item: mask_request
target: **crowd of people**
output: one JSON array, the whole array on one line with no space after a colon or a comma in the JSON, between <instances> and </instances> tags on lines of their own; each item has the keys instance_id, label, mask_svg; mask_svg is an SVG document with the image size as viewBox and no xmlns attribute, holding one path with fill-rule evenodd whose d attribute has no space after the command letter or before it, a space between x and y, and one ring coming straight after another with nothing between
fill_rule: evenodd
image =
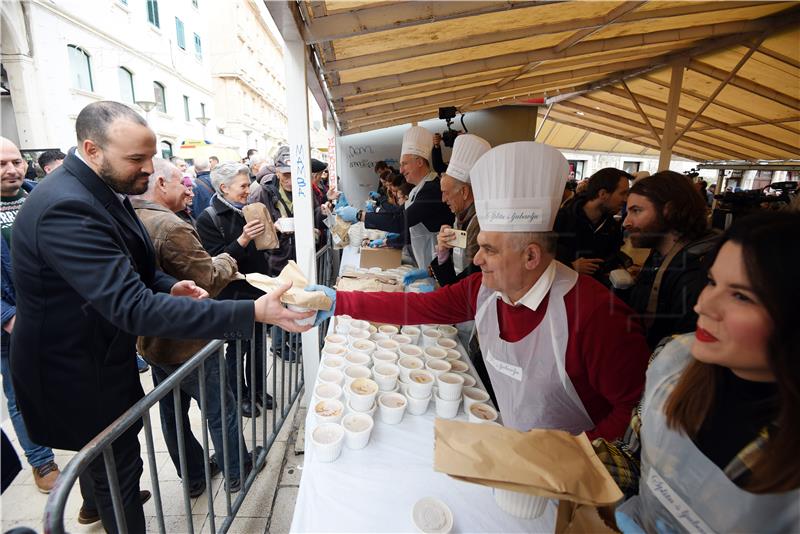
<instances>
[{"instance_id":1,"label":"crowd of people","mask_svg":"<svg viewBox=\"0 0 800 534\"><path fill-rule=\"evenodd\" d=\"M335 302L330 311L317 313L317 326L333 314L392 324L456 324L475 368L500 411L504 425L516 429L547 428L587 434L627 498L618 511L618 524L625 532L669 530L685 525L653 489L666 486L692 507L690 520L716 531L756 529L766 516L779 527L799 521L800 466L793 453L799 449L800 375L797 332L791 324L800 293L796 274L800 213L766 212L738 220L725 233L711 230L707 194L686 176L669 170L638 178L616 168L602 168L565 197L568 164L558 149L531 141L492 146L478 135L460 134L445 165L440 138L418 125L405 132L397 171L385 162L375 164L378 185L363 205L353 205L329 184L326 163L311 159L315 242L321 248L328 242L326 220L335 217L388 233L368 246L405 248L415 267L402 280L419 291L403 293L344 292L312 284ZM156 137L141 117L123 104L97 101L83 109L76 120L77 148L42 154L39 164L50 177L38 184L26 179L27 164L12 141L0 137L2 252L2 367L4 391L15 431L40 491L50 492L59 474L51 447L78 450L144 395L137 372L137 354L152 370L154 386L164 381L211 339L241 341L241 351L228 342L225 381L215 359L205 361L202 385L198 373L182 381L179 429L171 396L159 403L162 431L176 470L194 498L206 490L205 471L224 472L229 491L239 491L239 475L252 469L247 452L229 446L227 458L206 457L189 424L188 407L206 390L206 422L216 452L241 438L236 413L255 418L273 406L262 377L267 349L252 329L269 324L274 356L293 361L300 357L286 333L306 330L293 321L310 315L291 312L279 303L282 290L267 295L236 277L237 273L277 274L296 256L294 231L244 218L246 204L263 203L273 223L294 217L290 149L284 146L269 160L250 150L244 161L155 159ZM143 502L151 496L139 487L142 466L137 425L120 437L113 446L128 530L144 532ZM101 520L108 531L117 530L105 468L100 458L81 476L81 524ZM278 247L259 251L254 241L274 229ZM185 436L186 472L178 460L178 435ZM629 252L646 248L646 260L638 266ZM241 383L241 406L234 398Z\"/></svg>"}]
</instances>

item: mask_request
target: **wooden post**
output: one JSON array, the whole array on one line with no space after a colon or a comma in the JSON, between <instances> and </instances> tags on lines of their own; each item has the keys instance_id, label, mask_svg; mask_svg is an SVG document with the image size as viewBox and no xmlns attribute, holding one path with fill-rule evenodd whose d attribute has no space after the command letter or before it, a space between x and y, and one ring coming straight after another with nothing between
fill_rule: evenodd
<instances>
[{"instance_id":1,"label":"wooden post","mask_svg":"<svg viewBox=\"0 0 800 534\"><path fill-rule=\"evenodd\" d=\"M676 122L678 114L681 94L682 82L685 64L681 62L673 64L672 68L670 88L664 128L661 140L660 154L659 158L658 171L668 170L671 159L673 145L678 141L675 137L676 133Z\"/></svg>"}]
</instances>

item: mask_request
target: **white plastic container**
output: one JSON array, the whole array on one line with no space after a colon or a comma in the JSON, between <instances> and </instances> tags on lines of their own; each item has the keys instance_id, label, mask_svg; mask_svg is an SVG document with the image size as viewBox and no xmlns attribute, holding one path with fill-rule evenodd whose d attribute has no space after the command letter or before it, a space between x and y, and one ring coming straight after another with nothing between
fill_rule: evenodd
<instances>
[{"instance_id":1,"label":"white plastic container","mask_svg":"<svg viewBox=\"0 0 800 534\"><path fill-rule=\"evenodd\" d=\"M461 398L454 400L448 400L442 399L438 394L435 396L436 416L445 419L454 419L458 413L460 402L461 404Z\"/></svg>"},{"instance_id":2,"label":"white plastic container","mask_svg":"<svg viewBox=\"0 0 800 534\"><path fill-rule=\"evenodd\" d=\"M420 399L428 397L431 395L436 379L430 371L422 370L414 370L409 373L408 390L408 395Z\"/></svg>"},{"instance_id":3,"label":"white plastic container","mask_svg":"<svg viewBox=\"0 0 800 534\"><path fill-rule=\"evenodd\" d=\"M349 352L345 357L346 364L348 367L353 366L361 366L369 368L372 364L372 360L370 356L366 353L362 352Z\"/></svg>"},{"instance_id":4,"label":"white plastic container","mask_svg":"<svg viewBox=\"0 0 800 534\"><path fill-rule=\"evenodd\" d=\"M315 418L318 424L327 423L339 423L344 415L344 405L340 400L332 399L327 400L321 400L315 403L313 407Z\"/></svg>"},{"instance_id":5,"label":"white plastic container","mask_svg":"<svg viewBox=\"0 0 800 534\"><path fill-rule=\"evenodd\" d=\"M370 379L366 378L358 378L351 383L348 387L350 405L357 411L363 412L368 410L374 405L375 399L379 389L377 383Z\"/></svg>"},{"instance_id":6,"label":"white plastic container","mask_svg":"<svg viewBox=\"0 0 800 534\"><path fill-rule=\"evenodd\" d=\"M420 328L413 326L403 326L399 332L403 335L408 336L413 344L418 344L421 333Z\"/></svg>"},{"instance_id":7,"label":"white plastic container","mask_svg":"<svg viewBox=\"0 0 800 534\"><path fill-rule=\"evenodd\" d=\"M347 448L357 450L362 449L367 446L375 422L369 414L353 412L344 416L341 423L345 431L344 443Z\"/></svg>"},{"instance_id":8,"label":"white plastic container","mask_svg":"<svg viewBox=\"0 0 800 534\"><path fill-rule=\"evenodd\" d=\"M328 383L338 385L342 385L344 381L344 377L343 373L339 370L335 369L328 369L324 368L319 371L318 377L319 383Z\"/></svg>"},{"instance_id":9,"label":"white plastic container","mask_svg":"<svg viewBox=\"0 0 800 534\"><path fill-rule=\"evenodd\" d=\"M493 408L487 404L483 403L473 403L467 411L468 417L468 421L472 423L487 423L496 421L498 417L498 412Z\"/></svg>"},{"instance_id":10,"label":"white plastic container","mask_svg":"<svg viewBox=\"0 0 800 534\"><path fill-rule=\"evenodd\" d=\"M340 456L344 440L344 429L340 424L334 423L326 423L318 425L312 432L311 440L314 447L316 459L321 462L333 462Z\"/></svg>"},{"instance_id":11,"label":"white plastic container","mask_svg":"<svg viewBox=\"0 0 800 534\"><path fill-rule=\"evenodd\" d=\"M351 401L348 399L347 408L350 413L360 413L368 415L373 418L377 407L377 403L375 402L367 409L363 410L359 410L354 408Z\"/></svg>"},{"instance_id":12,"label":"white plastic container","mask_svg":"<svg viewBox=\"0 0 800 534\"><path fill-rule=\"evenodd\" d=\"M394 364L398 361L399 357L396 353L388 352L386 351L376 350L372 355L373 366L377 366L383 364Z\"/></svg>"},{"instance_id":13,"label":"white plastic container","mask_svg":"<svg viewBox=\"0 0 800 534\"><path fill-rule=\"evenodd\" d=\"M461 359L461 354L458 350L454 349L446 349L447 354L446 359L449 361L453 361Z\"/></svg>"},{"instance_id":14,"label":"white plastic container","mask_svg":"<svg viewBox=\"0 0 800 534\"><path fill-rule=\"evenodd\" d=\"M438 388L438 396L445 400L460 400L462 395L463 385L463 378L455 373L447 372L441 374L436 377L436 384Z\"/></svg>"},{"instance_id":15,"label":"white plastic container","mask_svg":"<svg viewBox=\"0 0 800 534\"><path fill-rule=\"evenodd\" d=\"M488 393L480 388L472 387L467 387L465 386L462 391L465 412L469 413L469 409L472 404L479 403L488 403L490 397Z\"/></svg>"},{"instance_id":16,"label":"white plastic container","mask_svg":"<svg viewBox=\"0 0 800 534\"><path fill-rule=\"evenodd\" d=\"M436 342L436 346L440 347L444 349L455 349L458 345L457 341L451 338L441 337Z\"/></svg>"},{"instance_id":17,"label":"white plastic container","mask_svg":"<svg viewBox=\"0 0 800 534\"><path fill-rule=\"evenodd\" d=\"M399 359L398 364L400 372L400 376L403 381L408 382L409 380L409 375L410 371L419 369L423 369L425 366L423 361L419 358L407 356Z\"/></svg>"},{"instance_id":18,"label":"white plastic container","mask_svg":"<svg viewBox=\"0 0 800 534\"><path fill-rule=\"evenodd\" d=\"M398 342L390 339L385 340L381 340L376 342L377 350L397 353L400 346Z\"/></svg>"},{"instance_id":19,"label":"white plastic container","mask_svg":"<svg viewBox=\"0 0 800 534\"><path fill-rule=\"evenodd\" d=\"M451 366L451 371L458 373L469 373L470 366L465 362L461 360L455 360L450 362Z\"/></svg>"},{"instance_id":20,"label":"white plastic container","mask_svg":"<svg viewBox=\"0 0 800 534\"><path fill-rule=\"evenodd\" d=\"M316 386L314 390L314 395L317 400L339 400L342 396L342 387L336 384L324 383Z\"/></svg>"},{"instance_id":21,"label":"white plastic container","mask_svg":"<svg viewBox=\"0 0 800 534\"><path fill-rule=\"evenodd\" d=\"M429 359L425 364L425 368L429 371L436 376L450 371L451 367L450 363L444 360Z\"/></svg>"},{"instance_id":22,"label":"white plastic container","mask_svg":"<svg viewBox=\"0 0 800 534\"><path fill-rule=\"evenodd\" d=\"M414 344L412 338L408 336L401 334L396 334L391 336L391 339L397 342L398 346L403 345Z\"/></svg>"},{"instance_id":23,"label":"white plastic container","mask_svg":"<svg viewBox=\"0 0 800 534\"><path fill-rule=\"evenodd\" d=\"M441 332L437 329L429 328L430 329L423 330L421 338L422 340L422 346L425 347L434 346L437 340L442 336Z\"/></svg>"},{"instance_id":24,"label":"white plastic container","mask_svg":"<svg viewBox=\"0 0 800 534\"><path fill-rule=\"evenodd\" d=\"M317 311L307 308L291 304L287 304L287 308L291 311L299 313L303 313L311 311L315 311L311 316L304 319L295 319L294 321L296 325L302 326L313 325L316 319Z\"/></svg>"},{"instance_id":25,"label":"white plastic container","mask_svg":"<svg viewBox=\"0 0 800 534\"><path fill-rule=\"evenodd\" d=\"M398 349L398 353L401 358L405 356L423 358L424 354L422 350L419 346L413 345L401 345Z\"/></svg>"},{"instance_id":26,"label":"white plastic container","mask_svg":"<svg viewBox=\"0 0 800 534\"><path fill-rule=\"evenodd\" d=\"M347 351L347 347L345 345L331 344L326 343L323 348L321 352L323 357L327 356L344 357Z\"/></svg>"},{"instance_id":27,"label":"white plastic container","mask_svg":"<svg viewBox=\"0 0 800 534\"><path fill-rule=\"evenodd\" d=\"M349 343L346 335L338 334L335 333L327 335L324 339L326 345L338 345L345 346Z\"/></svg>"},{"instance_id":28,"label":"white plastic container","mask_svg":"<svg viewBox=\"0 0 800 534\"><path fill-rule=\"evenodd\" d=\"M501 509L511 515L523 519L533 519L541 516L545 509L548 501L548 498L494 488L494 497L496 502Z\"/></svg>"},{"instance_id":29,"label":"white plastic container","mask_svg":"<svg viewBox=\"0 0 800 534\"><path fill-rule=\"evenodd\" d=\"M373 379L378 385L380 391L385 392L391 391L397 387L399 375L399 367L394 364L384 363L375 366L373 369Z\"/></svg>"},{"instance_id":30,"label":"white plastic container","mask_svg":"<svg viewBox=\"0 0 800 534\"><path fill-rule=\"evenodd\" d=\"M378 398L379 412L379 417L382 422L392 425L400 423L406 410L407 404L406 397L399 393L384 393Z\"/></svg>"},{"instance_id":31,"label":"white plastic container","mask_svg":"<svg viewBox=\"0 0 800 534\"><path fill-rule=\"evenodd\" d=\"M376 349L376 343L367 339L360 339L350 342L349 348L351 352L359 352L364 354L368 356L373 353Z\"/></svg>"},{"instance_id":32,"label":"white plastic container","mask_svg":"<svg viewBox=\"0 0 800 534\"><path fill-rule=\"evenodd\" d=\"M369 322L362 320L355 320L355 319L351 321L351 327L355 329L366 330L368 330L370 325Z\"/></svg>"},{"instance_id":33,"label":"white plastic container","mask_svg":"<svg viewBox=\"0 0 800 534\"><path fill-rule=\"evenodd\" d=\"M360 378L371 378L372 374L369 368L365 366L359 365L350 365L344 370L345 382L345 387L348 387L355 379Z\"/></svg>"},{"instance_id":34,"label":"white plastic container","mask_svg":"<svg viewBox=\"0 0 800 534\"><path fill-rule=\"evenodd\" d=\"M351 327L348 336L348 343L351 344L356 341L361 340L369 340L371 333L366 329L361 329L353 328L351 322Z\"/></svg>"},{"instance_id":35,"label":"white plastic container","mask_svg":"<svg viewBox=\"0 0 800 534\"><path fill-rule=\"evenodd\" d=\"M472 376L468 374L461 374L464 379L464 387L475 387L477 383L476 379Z\"/></svg>"},{"instance_id":36,"label":"white plastic container","mask_svg":"<svg viewBox=\"0 0 800 534\"><path fill-rule=\"evenodd\" d=\"M456 327L449 325L437 325L437 330L441 333L442 337L453 339L457 338L458 330Z\"/></svg>"},{"instance_id":37,"label":"white plastic container","mask_svg":"<svg viewBox=\"0 0 800 534\"><path fill-rule=\"evenodd\" d=\"M407 410L409 414L417 416L418 415L423 415L427 412L430 401L431 401L432 395L429 395L425 398L419 399L414 397L410 395L406 395L407 400L408 404Z\"/></svg>"},{"instance_id":38,"label":"white plastic container","mask_svg":"<svg viewBox=\"0 0 800 534\"><path fill-rule=\"evenodd\" d=\"M425 534L449 534L453 528L453 516L452 512L447 505L438 499L431 497L425 497L416 502L412 510L412 520L418 532Z\"/></svg>"},{"instance_id":39,"label":"white plastic container","mask_svg":"<svg viewBox=\"0 0 800 534\"><path fill-rule=\"evenodd\" d=\"M378 327L378 332L390 335L398 334L399 330L396 326L392 325L385 324Z\"/></svg>"},{"instance_id":40,"label":"white plastic container","mask_svg":"<svg viewBox=\"0 0 800 534\"><path fill-rule=\"evenodd\" d=\"M433 359L441 360L445 360L447 355L447 350L437 346L431 346L424 348L424 361L435 360Z\"/></svg>"},{"instance_id":41,"label":"white plastic container","mask_svg":"<svg viewBox=\"0 0 800 534\"><path fill-rule=\"evenodd\" d=\"M321 367L328 369L333 369L342 371L346 366L346 362L343 357L333 356L324 356L320 363Z\"/></svg>"}]
</instances>

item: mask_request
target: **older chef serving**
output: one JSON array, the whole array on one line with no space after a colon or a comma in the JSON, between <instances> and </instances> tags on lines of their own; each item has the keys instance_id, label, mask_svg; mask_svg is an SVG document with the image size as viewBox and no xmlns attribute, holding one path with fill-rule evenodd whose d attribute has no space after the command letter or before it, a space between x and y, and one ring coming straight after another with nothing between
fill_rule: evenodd
<instances>
[{"instance_id":1,"label":"older chef serving","mask_svg":"<svg viewBox=\"0 0 800 534\"><path fill-rule=\"evenodd\" d=\"M348 222L363 221L366 228L383 230L389 232L404 234L409 238L414 258L418 267L427 267L433 257L438 233L442 225L446 225L452 223L452 215L447 205L442 202L439 176L430 168L431 154L433 143L433 134L424 128L415 126L405 132L401 150L400 169L407 182L414 186L401 210L368 213L349 206L337 210L337 214Z\"/></svg>"},{"instance_id":2,"label":"older chef serving","mask_svg":"<svg viewBox=\"0 0 800 534\"><path fill-rule=\"evenodd\" d=\"M474 319L491 381L506 425L517 429L552 428L577 433L585 431L593 438L621 436L627 424L631 410L641 396L649 351L639 325L631 319L632 311L596 281L554 260L555 238L551 230L569 170L566 160L555 148L532 142L518 142L499 146L485 153L470 170L477 216L482 227L478 239L480 248L473 261L482 271L429 294L338 292L320 287L336 300L332 313L394 324L457 323ZM324 320L328 314L320 314L318 320Z\"/></svg>"}]
</instances>

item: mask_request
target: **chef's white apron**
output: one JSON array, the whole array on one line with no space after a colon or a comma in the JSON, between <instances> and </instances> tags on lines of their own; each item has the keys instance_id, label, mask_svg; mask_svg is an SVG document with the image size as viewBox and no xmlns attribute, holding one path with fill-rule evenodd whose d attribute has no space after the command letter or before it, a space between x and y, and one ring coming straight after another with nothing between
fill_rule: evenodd
<instances>
[{"instance_id":1,"label":"chef's white apron","mask_svg":"<svg viewBox=\"0 0 800 534\"><path fill-rule=\"evenodd\" d=\"M647 371L646 388L642 403L641 451L641 475L638 495L625 502L619 509L631 517L648 532L655 532L657 523L670 532L724 533L731 532L800 532L800 489L778 494L756 494L748 492L732 482L723 471L700 451L690 438L667 427L664 407L680 376L691 358L690 351L694 336L690 334L675 339L660 352Z\"/></svg>"},{"instance_id":2,"label":"chef's white apron","mask_svg":"<svg viewBox=\"0 0 800 534\"><path fill-rule=\"evenodd\" d=\"M410 239L412 250L418 268L422 269L427 268L431 261L435 252L438 230L434 232L428 230L423 223L418 223L409 228ZM432 181L437 177L436 173L432 172L420 181L411 191L405 205L406 209L412 206L418 193L422 189L426 182Z\"/></svg>"},{"instance_id":3,"label":"chef's white apron","mask_svg":"<svg viewBox=\"0 0 800 534\"><path fill-rule=\"evenodd\" d=\"M534 428L564 430L576 435L595 427L566 372L565 362L569 331L564 297L577 282L579 274L556 261L556 274L549 293L549 300L543 321L524 338L512 344L501 339L497 311L497 301L501 294L482 285L479 291L477 303L476 326L485 363L498 403L504 426L524 431Z\"/></svg>"}]
</instances>

